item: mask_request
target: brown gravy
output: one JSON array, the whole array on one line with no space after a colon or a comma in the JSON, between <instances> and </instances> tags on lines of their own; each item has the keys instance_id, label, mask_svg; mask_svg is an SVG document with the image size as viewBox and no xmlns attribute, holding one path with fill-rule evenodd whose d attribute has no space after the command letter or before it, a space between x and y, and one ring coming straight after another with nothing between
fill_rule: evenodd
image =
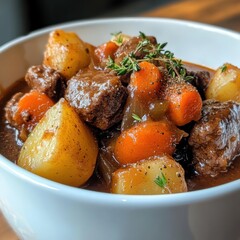
<instances>
[{"instance_id":1,"label":"brown gravy","mask_svg":"<svg viewBox=\"0 0 240 240\"><path fill-rule=\"evenodd\" d=\"M0 98L0 140L1 138L0 147L0 154L1 154L10 160L16 163L22 144L17 138L17 134L16 130L9 126L6 122L4 115L4 108L7 102L12 96L15 92L27 92L29 89L23 79L18 81L5 92L2 98ZM188 187L189 191L190 191L212 187L219 185L239 179L240 179L240 157L237 157L234 161L228 172L220 174L214 178L209 176L210 177L193 176L189 179L187 179ZM82 187L90 190L94 190L104 192L109 192L109 189L104 182L99 179L96 174ZM198 66L191 64L186 63L191 70L207 70L213 72L213 71L207 68Z\"/></svg>"},{"instance_id":2,"label":"brown gravy","mask_svg":"<svg viewBox=\"0 0 240 240\"><path fill-rule=\"evenodd\" d=\"M0 140L1 138L0 147L0 154L1 154L10 160L14 162L16 162L20 150L22 145L22 142L17 138L17 134L16 130L6 123L5 114L4 108L8 100L10 100L13 95L18 92L27 92L29 89L27 85L23 79L17 81L8 89L4 92L2 97L0 97Z\"/></svg>"}]
</instances>

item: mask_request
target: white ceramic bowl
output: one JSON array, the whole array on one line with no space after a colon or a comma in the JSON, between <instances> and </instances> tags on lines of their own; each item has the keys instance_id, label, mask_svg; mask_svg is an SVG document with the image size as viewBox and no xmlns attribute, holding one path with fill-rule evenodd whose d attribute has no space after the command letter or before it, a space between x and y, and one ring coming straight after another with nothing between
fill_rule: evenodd
<instances>
[{"instance_id":1,"label":"white ceramic bowl","mask_svg":"<svg viewBox=\"0 0 240 240\"><path fill-rule=\"evenodd\" d=\"M21 239L34 240L73 240L77 239L86 240L186 240L194 239L199 240L211 240L240 239L240 230L239 226L240 220L240 180L209 189L186 193L170 195L146 196L138 196L116 195L73 188L47 180L24 170L0 155L0 208L8 221ZM174 52L177 57L200 64L215 68L226 62L230 62L236 65L240 66L240 35L230 31L206 25L190 22L165 19L126 18L120 19L97 20L64 24L56 27L77 32L84 40L94 44L99 44L109 39L110 33L121 31L128 34L137 34L141 31L147 34L156 36L160 42L168 42L168 48ZM48 32L54 28L48 28L18 39L0 47L0 82L1 88L6 88L19 78L23 77L28 67L32 65L41 63L44 49L47 39Z\"/></svg>"}]
</instances>

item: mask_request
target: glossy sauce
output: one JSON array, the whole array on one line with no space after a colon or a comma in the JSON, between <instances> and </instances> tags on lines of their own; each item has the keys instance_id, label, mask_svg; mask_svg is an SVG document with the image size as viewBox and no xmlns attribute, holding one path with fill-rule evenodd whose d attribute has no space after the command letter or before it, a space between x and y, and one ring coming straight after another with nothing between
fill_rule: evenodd
<instances>
[{"instance_id":1,"label":"glossy sauce","mask_svg":"<svg viewBox=\"0 0 240 240\"><path fill-rule=\"evenodd\" d=\"M17 133L18 135L17 131L8 124L6 122L4 109L8 100L10 100L13 95L18 92L28 92L29 90L28 86L27 85L24 80L18 80L6 91L0 96L0 149L0 154L1 154L10 160L16 163L17 158L22 145L22 141L18 140ZM1 140L4 139L4 141Z\"/></svg>"}]
</instances>

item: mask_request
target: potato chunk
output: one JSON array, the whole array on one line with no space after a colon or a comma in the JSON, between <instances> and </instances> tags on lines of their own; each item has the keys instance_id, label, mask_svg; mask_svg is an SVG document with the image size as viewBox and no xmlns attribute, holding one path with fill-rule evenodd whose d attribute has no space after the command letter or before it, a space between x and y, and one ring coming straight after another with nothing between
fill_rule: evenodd
<instances>
[{"instance_id":1,"label":"potato chunk","mask_svg":"<svg viewBox=\"0 0 240 240\"><path fill-rule=\"evenodd\" d=\"M206 98L209 99L214 99L222 102L225 101L232 100L238 102L240 102L240 69L237 67L227 63L222 66L222 67L218 68L216 72L210 82L206 91Z\"/></svg>"},{"instance_id":2,"label":"potato chunk","mask_svg":"<svg viewBox=\"0 0 240 240\"><path fill-rule=\"evenodd\" d=\"M54 181L73 186L79 186L86 182L92 174L94 169L98 152L98 147L94 137L90 131L79 118L77 114L63 98L56 104L51 108L50 108L27 139L22 148L20 154L17 164L22 167L36 174Z\"/></svg>"},{"instance_id":3,"label":"potato chunk","mask_svg":"<svg viewBox=\"0 0 240 240\"><path fill-rule=\"evenodd\" d=\"M125 194L138 194L143 195L152 194L167 194L172 193L187 192L187 187L184 176L184 171L180 164L176 162L173 158L167 155L163 155L161 156L154 156L140 162L129 165L125 168L121 168L115 171L112 176L112 187L111 189L112 193Z\"/></svg>"},{"instance_id":4,"label":"potato chunk","mask_svg":"<svg viewBox=\"0 0 240 240\"><path fill-rule=\"evenodd\" d=\"M64 76L68 79L77 73L80 69L85 67L89 65L90 61L90 56L89 56L87 47L83 41L73 32L66 32L62 30L56 30L52 32L51 31L48 41L44 55L44 59L43 63L48 66L58 71Z\"/></svg>"}]
</instances>

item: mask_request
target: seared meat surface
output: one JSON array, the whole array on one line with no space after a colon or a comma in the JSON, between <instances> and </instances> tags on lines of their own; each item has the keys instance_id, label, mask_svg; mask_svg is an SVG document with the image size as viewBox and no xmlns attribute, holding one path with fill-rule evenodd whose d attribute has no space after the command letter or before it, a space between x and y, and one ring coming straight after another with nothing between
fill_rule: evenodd
<instances>
[{"instance_id":1,"label":"seared meat surface","mask_svg":"<svg viewBox=\"0 0 240 240\"><path fill-rule=\"evenodd\" d=\"M132 53L136 50L138 45L143 39L140 37L133 37L131 38L120 46L116 52L115 55L115 61L116 63L120 63L124 58L126 56L131 53ZM135 52L135 55L137 59L143 59L146 54L146 52L141 49ZM155 45L157 42L156 38L152 36L147 36L147 40L148 38L150 42Z\"/></svg>"},{"instance_id":2,"label":"seared meat surface","mask_svg":"<svg viewBox=\"0 0 240 240\"><path fill-rule=\"evenodd\" d=\"M202 175L210 175L214 176L221 172L227 171L227 169L235 158L240 154L240 104L232 101L224 102L219 102L212 100L205 100L202 111L202 117L195 125L192 130L190 134L189 143L192 147L193 153L193 160L195 164L195 168L198 173Z\"/></svg>"},{"instance_id":3,"label":"seared meat surface","mask_svg":"<svg viewBox=\"0 0 240 240\"><path fill-rule=\"evenodd\" d=\"M43 93L56 100L63 96L65 88L64 78L60 73L55 70L44 65L36 65L38 66L33 66L29 68L25 76L25 79L28 84L31 88Z\"/></svg>"},{"instance_id":4,"label":"seared meat surface","mask_svg":"<svg viewBox=\"0 0 240 240\"><path fill-rule=\"evenodd\" d=\"M121 83L119 77L103 71L91 70L87 69L81 71L75 76L69 80L67 84L67 88L65 94L65 98L70 104L78 112L82 119L96 127L105 130L121 120L122 118L123 110L127 96L127 90Z\"/></svg>"},{"instance_id":5,"label":"seared meat surface","mask_svg":"<svg viewBox=\"0 0 240 240\"><path fill-rule=\"evenodd\" d=\"M8 123L12 126L18 127L18 125L17 125L15 120L14 119L14 115L16 112L18 108L18 102L24 94L20 92L12 96L12 97L7 103L5 107L5 116Z\"/></svg>"},{"instance_id":6,"label":"seared meat surface","mask_svg":"<svg viewBox=\"0 0 240 240\"><path fill-rule=\"evenodd\" d=\"M205 92L207 88L210 81L210 73L207 71L187 71L187 76L191 76L194 78L191 81L192 85L194 85L196 87L200 94L203 99L205 99Z\"/></svg>"},{"instance_id":7,"label":"seared meat surface","mask_svg":"<svg viewBox=\"0 0 240 240\"><path fill-rule=\"evenodd\" d=\"M28 128L24 123L27 123L29 120L30 116L29 112L26 111L22 112L21 117L22 115L22 122L20 125L17 121L17 119L15 119L15 113L17 112L18 108L18 103L21 98L24 94L20 92L12 96L12 97L7 103L5 107L5 117L8 123L9 124L14 127L19 131L19 138L24 141L26 140L29 133L29 129Z\"/></svg>"},{"instance_id":8,"label":"seared meat surface","mask_svg":"<svg viewBox=\"0 0 240 240\"><path fill-rule=\"evenodd\" d=\"M117 64L121 64L119 63L127 56L132 53L134 53L135 57L138 59L143 59L146 54L146 52L142 50L142 49L135 52L140 42L144 40L140 37L133 37L121 45L115 53L115 57L114 59ZM121 83L122 82L124 85L128 85L130 80L130 72L129 74L125 74L120 76ZM155 37L151 36L147 36L147 38L153 45L157 44L157 41Z\"/></svg>"}]
</instances>

